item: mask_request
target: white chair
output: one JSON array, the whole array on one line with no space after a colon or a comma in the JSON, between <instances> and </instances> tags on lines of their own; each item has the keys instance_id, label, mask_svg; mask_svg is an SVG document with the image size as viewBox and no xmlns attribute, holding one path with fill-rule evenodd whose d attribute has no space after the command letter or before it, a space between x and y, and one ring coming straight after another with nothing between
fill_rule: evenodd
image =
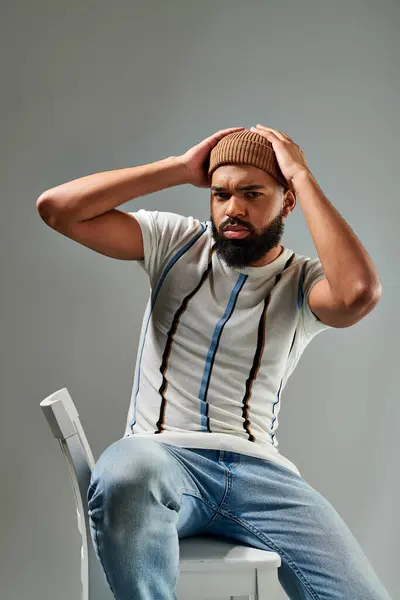
<instances>
[{"instance_id":1,"label":"white chair","mask_svg":"<svg viewBox=\"0 0 400 600\"><path fill-rule=\"evenodd\" d=\"M281 588L276 571L282 562L278 553L229 543L218 538L196 536L180 540L180 568L177 586L177 600L238 600L242 597L258 600L277 600ZM115 600L109 587L91 541L87 502L87 491L90 484L90 476L95 463L90 447L80 421L77 410L67 389L63 388L44 399L40 405L54 436L58 439L68 464L75 497L79 530L82 536L81 559L81 577L82 589L81 600Z\"/></svg>"}]
</instances>

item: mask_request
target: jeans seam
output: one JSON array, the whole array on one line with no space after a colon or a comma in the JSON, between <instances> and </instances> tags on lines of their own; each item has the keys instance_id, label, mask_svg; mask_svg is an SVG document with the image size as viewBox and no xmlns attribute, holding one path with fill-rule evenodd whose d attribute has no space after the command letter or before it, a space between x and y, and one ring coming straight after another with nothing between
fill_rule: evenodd
<instances>
[{"instance_id":1,"label":"jeans seam","mask_svg":"<svg viewBox=\"0 0 400 600\"><path fill-rule=\"evenodd\" d=\"M198 494L191 494L190 491L187 495L193 496L194 497L201 501L205 504L210 508L216 511L215 512L215 513L205 525L196 535L200 535L205 532L205 531L209 525L213 522L216 517L221 515L222 514L218 512L218 507L217 505L212 503ZM181 491L185 492L186 488L181 488L180 492Z\"/></svg>"},{"instance_id":2,"label":"jeans seam","mask_svg":"<svg viewBox=\"0 0 400 600\"><path fill-rule=\"evenodd\" d=\"M194 490L189 489L185 487L181 487L178 492L178 493L180 497L181 498L183 494L184 494L195 497L199 499L209 506L210 508L214 509L218 509L217 505L211 502L206 498L205 498L200 494L199 494Z\"/></svg>"},{"instance_id":3,"label":"jeans seam","mask_svg":"<svg viewBox=\"0 0 400 600\"><path fill-rule=\"evenodd\" d=\"M226 483L223 497L218 508L218 513L220 510L224 510L227 505L230 493L232 489L232 476L231 472L227 469L226 468L225 473ZM226 510L228 510L227 507Z\"/></svg>"},{"instance_id":4,"label":"jeans seam","mask_svg":"<svg viewBox=\"0 0 400 600\"><path fill-rule=\"evenodd\" d=\"M234 513L233 513L227 509L223 509L221 515L231 519L239 523L243 527L253 533L265 543L273 548L278 553L285 558L287 563L294 573L298 576L300 580L305 586L315 600L320 600L320 598L313 589L308 580L301 571L288 556L285 551L282 550L264 534L256 528Z\"/></svg>"},{"instance_id":5,"label":"jeans seam","mask_svg":"<svg viewBox=\"0 0 400 600\"><path fill-rule=\"evenodd\" d=\"M103 570L104 576L109 587L114 597L116 598L116 595L111 585L106 572L100 552L100 548L98 540L98 530L96 525L92 519L92 524L94 528L95 532L95 536L97 549L97 553L99 561Z\"/></svg>"},{"instance_id":6,"label":"jeans seam","mask_svg":"<svg viewBox=\"0 0 400 600\"><path fill-rule=\"evenodd\" d=\"M226 489L223 497L220 504L218 505L209 501L208 499L204 497L196 491L184 486L179 489L178 494L180 494L180 499L184 491L189 495L193 496L201 500L208 506L212 509L217 511L218 514L219 509L224 501L226 496ZM168 444L162 443L165 450L176 460L176 456L171 451L168 447ZM215 515L214 515L211 520L215 518ZM239 463L234 463L237 464Z\"/></svg>"},{"instance_id":7,"label":"jeans seam","mask_svg":"<svg viewBox=\"0 0 400 600\"><path fill-rule=\"evenodd\" d=\"M229 486L229 482L231 479L230 474L228 470L226 470L225 473L226 480L226 484L223 496L219 505L214 505L216 509L215 513L201 531L200 533L204 533L207 528L220 516L223 515L223 512L220 512L224 510L223 505L225 501L227 501L229 494L230 489L231 491L231 486Z\"/></svg>"}]
</instances>

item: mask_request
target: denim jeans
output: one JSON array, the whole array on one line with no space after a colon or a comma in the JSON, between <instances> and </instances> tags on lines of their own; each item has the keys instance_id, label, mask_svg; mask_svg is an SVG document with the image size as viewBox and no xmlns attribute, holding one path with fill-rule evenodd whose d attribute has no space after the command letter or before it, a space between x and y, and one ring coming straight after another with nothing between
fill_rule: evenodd
<instances>
[{"instance_id":1,"label":"denim jeans","mask_svg":"<svg viewBox=\"0 0 400 600\"><path fill-rule=\"evenodd\" d=\"M228 451L183 448L146 438L132 436L123 438L113 443L102 453L93 470L88 495L88 505L92 542L110 588L117 600L176 600L176 585L179 574L179 538L208 534L265 550L273 550L280 555L282 563L278 570L279 581L289 598L295 600L390 600L390 596L380 581L351 531L331 504L299 475L271 461Z\"/></svg>"}]
</instances>

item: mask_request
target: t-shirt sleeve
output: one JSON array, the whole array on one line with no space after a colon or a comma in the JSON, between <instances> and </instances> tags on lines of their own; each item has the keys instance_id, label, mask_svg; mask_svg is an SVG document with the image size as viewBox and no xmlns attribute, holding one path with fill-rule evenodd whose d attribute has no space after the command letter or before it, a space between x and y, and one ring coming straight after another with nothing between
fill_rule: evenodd
<instances>
[{"instance_id":1,"label":"t-shirt sleeve","mask_svg":"<svg viewBox=\"0 0 400 600\"><path fill-rule=\"evenodd\" d=\"M137 262L145 271L148 275L152 286L157 282L164 268L179 249L185 245L201 228L201 224L199 220L193 217L186 217L175 213L159 211L150 211L143 209L137 211L128 213L135 217L138 222L142 232L144 251L144 259Z\"/></svg>"},{"instance_id":2,"label":"t-shirt sleeve","mask_svg":"<svg viewBox=\"0 0 400 600\"><path fill-rule=\"evenodd\" d=\"M303 296L303 300L300 312L300 319L304 333L309 337L313 337L324 330L332 327L319 320L317 316L312 311L309 305L309 295L313 286L325 277L322 265L318 257L308 260L305 266L304 278L302 288Z\"/></svg>"}]
</instances>

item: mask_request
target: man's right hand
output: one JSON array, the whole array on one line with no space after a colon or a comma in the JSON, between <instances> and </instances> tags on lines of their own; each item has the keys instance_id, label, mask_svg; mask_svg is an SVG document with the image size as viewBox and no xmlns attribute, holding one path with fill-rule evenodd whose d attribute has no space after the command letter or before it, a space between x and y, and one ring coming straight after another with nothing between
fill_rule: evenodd
<instances>
[{"instance_id":1,"label":"man's right hand","mask_svg":"<svg viewBox=\"0 0 400 600\"><path fill-rule=\"evenodd\" d=\"M201 188L206 188L210 187L210 183L208 175L208 171L209 161L207 161L211 151L222 138L232 133L246 129L243 127L236 127L218 131L190 149L184 154L177 157L186 169L188 176L188 183Z\"/></svg>"}]
</instances>

